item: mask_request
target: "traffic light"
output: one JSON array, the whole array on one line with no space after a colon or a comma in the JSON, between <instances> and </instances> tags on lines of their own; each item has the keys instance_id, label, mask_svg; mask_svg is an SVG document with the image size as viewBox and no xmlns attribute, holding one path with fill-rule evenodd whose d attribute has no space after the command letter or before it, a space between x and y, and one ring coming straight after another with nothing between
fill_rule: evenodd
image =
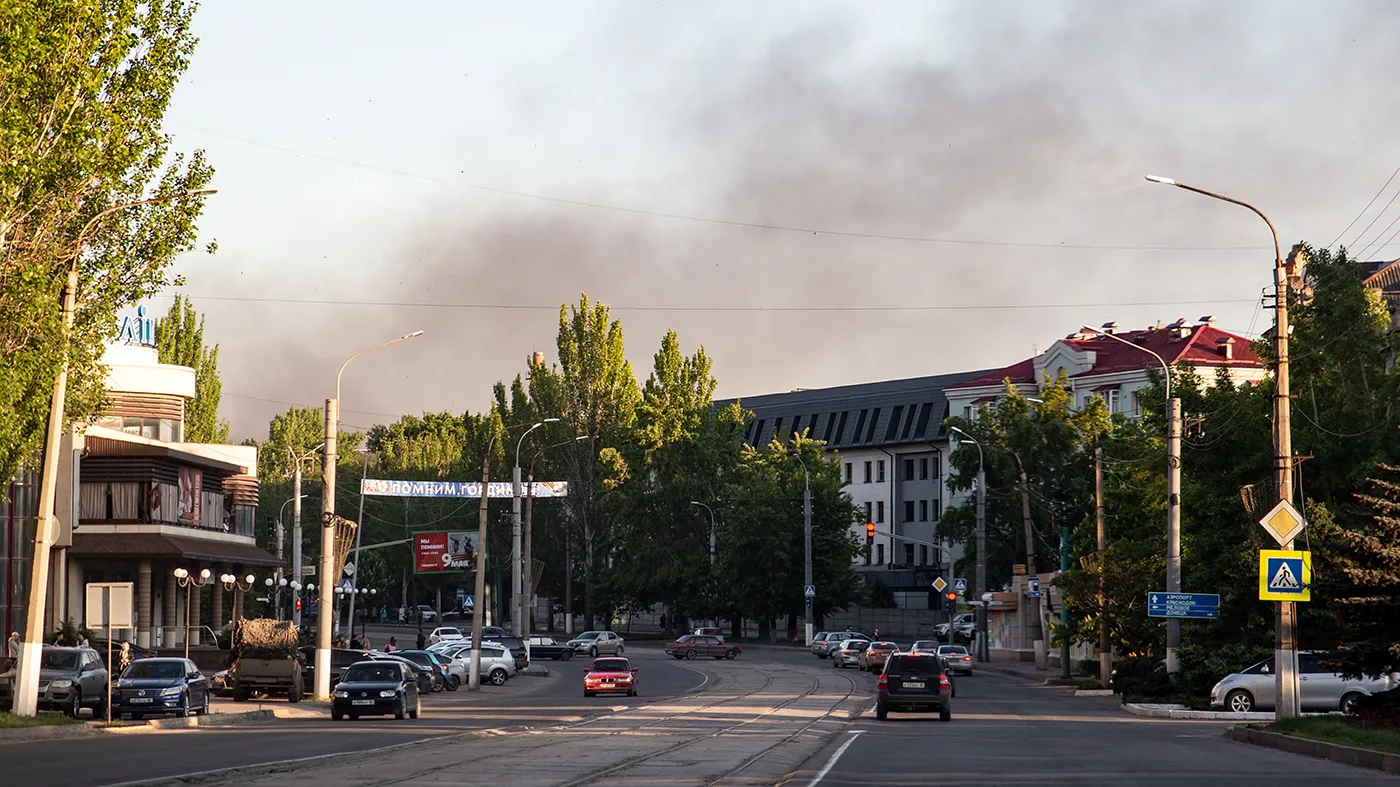
<instances>
[{"instance_id":1,"label":"traffic light","mask_svg":"<svg viewBox=\"0 0 1400 787\"><path fill-rule=\"evenodd\" d=\"M950 607L955 605L957 597L957 593L953 591L947 592L945 597L949 603Z\"/></svg>"},{"instance_id":2,"label":"traffic light","mask_svg":"<svg viewBox=\"0 0 1400 787\"><path fill-rule=\"evenodd\" d=\"M866 528L867 546L871 546L874 544L875 532L875 524L872 522L868 522Z\"/></svg>"},{"instance_id":3,"label":"traffic light","mask_svg":"<svg viewBox=\"0 0 1400 787\"><path fill-rule=\"evenodd\" d=\"M298 598L295 603L295 607L297 612L302 612L302 599Z\"/></svg>"}]
</instances>

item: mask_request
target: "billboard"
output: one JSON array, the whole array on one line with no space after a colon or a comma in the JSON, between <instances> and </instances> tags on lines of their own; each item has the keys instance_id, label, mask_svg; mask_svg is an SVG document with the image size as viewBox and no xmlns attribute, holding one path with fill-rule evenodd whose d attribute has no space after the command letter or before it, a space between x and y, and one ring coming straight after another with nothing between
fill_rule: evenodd
<instances>
[{"instance_id":1,"label":"billboard","mask_svg":"<svg viewBox=\"0 0 1400 787\"><path fill-rule=\"evenodd\" d=\"M413 481L374 479L361 479L361 494L373 496L443 498L481 498L482 482L422 481ZM522 496L532 496L536 498L561 498L567 496L568 483L563 481L534 482L529 490L522 483ZM489 482L488 487L488 498L513 498L513 484L509 482Z\"/></svg>"},{"instance_id":2,"label":"billboard","mask_svg":"<svg viewBox=\"0 0 1400 787\"><path fill-rule=\"evenodd\" d=\"M197 527L201 526L202 480L202 470L182 465L179 471L178 479L179 485L179 510L177 518L179 522Z\"/></svg>"},{"instance_id":3,"label":"billboard","mask_svg":"<svg viewBox=\"0 0 1400 787\"><path fill-rule=\"evenodd\" d=\"M477 551L477 531L452 531L450 532L421 532L413 534L413 543L416 573L435 573L461 572L473 569Z\"/></svg>"}]
</instances>

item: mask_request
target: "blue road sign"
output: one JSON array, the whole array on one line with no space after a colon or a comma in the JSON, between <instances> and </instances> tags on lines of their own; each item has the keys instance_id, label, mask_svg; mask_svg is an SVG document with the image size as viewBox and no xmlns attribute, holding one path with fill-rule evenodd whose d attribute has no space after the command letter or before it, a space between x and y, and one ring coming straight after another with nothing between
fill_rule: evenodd
<instances>
[{"instance_id":1,"label":"blue road sign","mask_svg":"<svg viewBox=\"0 0 1400 787\"><path fill-rule=\"evenodd\" d=\"M462 600L462 608L466 611L474 611L474 595L465 595Z\"/></svg>"},{"instance_id":2,"label":"blue road sign","mask_svg":"<svg viewBox=\"0 0 1400 787\"><path fill-rule=\"evenodd\" d=\"M1148 594L1149 607L1148 612L1149 617L1163 617L1205 619L1214 619L1219 617L1219 594L1179 593L1154 592Z\"/></svg>"},{"instance_id":3,"label":"blue road sign","mask_svg":"<svg viewBox=\"0 0 1400 787\"><path fill-rule=\"evenodd\" d=\"M816 585L805 585L804 590L804 596L807 598L814 598L816 595Z\"/></svg>"},{"instance_id":4,"label":"blue road sign","mask_svg":"<svg viewBox=\"0 0 1400 787\"><path fill-rule=\"evenodd\" d=\"M1026 596L1030 598L1038 598L1041 596L1040 583L1040 579L1037 577L1031 577L1027 579L1027 589Z\"/></svg>"},{"instance_id":5,"label":"blue road sign","mask_svg":"<svg viewBox=\"0 0 1400 787\"><path fill-rule=\"evenodd\" d=\"M966 578L954 578L953 583L953 590L959 592L965 592L968 586Z\"/></svg>"}]
</instances>

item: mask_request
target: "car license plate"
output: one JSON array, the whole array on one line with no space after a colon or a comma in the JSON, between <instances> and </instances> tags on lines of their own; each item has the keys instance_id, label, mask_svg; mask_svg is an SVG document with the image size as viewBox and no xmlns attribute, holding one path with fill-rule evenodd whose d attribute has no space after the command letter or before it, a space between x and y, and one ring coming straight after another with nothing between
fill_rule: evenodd
<instances>
[{"instance_id":1,"label":"car license plate","mask_svg":"<svg viewBox=\"0 0 1400 787\"><path fill-rule=\"evenodd\" d=\"M365 706L372 705L374 701L369 699L362 700L353 700L351 705L360 706Z\"/></svg>"},{"instance_id":2,"label":"car license plate","mask_svg":"<svg viewBox=\"0 0 1400 787\"><path fill-rule=\"evenodd\" d=\"M906 682L902 685L906 688L913 689L922 689L926 687L926 684L923 682Z\"/></svg>"},{"instance_id":3,"label":"car license plate","mask_svg":"<svg viewBox=\"0 0 1400 787\"><path fill-rule=\"evenodd\" d=\"M131 698L130 701L135 704L144 703L152 703L152 698L146 697L144 698Z\"/></svg>"}]
</instances>

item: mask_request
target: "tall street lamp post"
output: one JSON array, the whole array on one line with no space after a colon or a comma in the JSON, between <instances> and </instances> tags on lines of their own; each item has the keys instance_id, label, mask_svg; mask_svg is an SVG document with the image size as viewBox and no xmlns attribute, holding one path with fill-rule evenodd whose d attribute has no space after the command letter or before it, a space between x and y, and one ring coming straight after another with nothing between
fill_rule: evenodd
<instances>
[{"instance_id":1,"label":"tall street lamp post","mask_svg":"<svg viewBox=\"0 0 1400 787\"><path fill-rule=\"evenodd\" d=\"M803 468L804 474L803 516L804 526L804 597L805 587L813 585L812 541L812 508L810 482L810 476L806 465L798 451L794 450L790 453ZM813 638L813 598L804 598L805 643L810 648Z\"/></svg>"},{"instance_id":2,"label":"tall street lamp post","mask_svg":"<svg viewBox=\"0 0 1400 787\"><path fill-rule=\"evenodd\" d=\"M525 486L526 494L524 505L524 523L522 567L526 614L523 619L524 633L522 637L525 643L527 664L531 656L530 637L533 624L533 611L536 607L534 591L536 586L533 567L532 543L533 539L532 520L535 464L541 454L549 450L589 439L589 435L580 435L571 440L564 441L537 449L531 457Z\"/></svg>"},{"instance_id":3,"label":"tall street lamp post","mask_svg":"<svg viewBox=\"0 0 1400 787\"><path fill-rule=\"evenodd\" d=\"M342 363L336 378L335 397L325 402L325 428L323 461L322 524L320 570L322 590L319 603L317 626L317 646L315 654L315 696L318 701L330 700L332 625L334 595L326 591L329 582L334 587L340 572L335 565L335 536L334 519L336 492L336 463L338 459L337 446L341 382L346 366L356 358L402 341L423 335L424 331L419 330L353 354Z\"/></svg>"},{"instance_id":4,"label":"tall street lamp post","mask_svg":"<svg viewBox=\"0 0 1400 787\"><path fill-rule=\"evenodd\" d=\"M1275 285L1275 363L1274 422L1275 470L1278 501L1292 503L1292 483L1291 414L1289 364L1288 270L1283 261L1276 229L1267 216L1254 206L1240 200L1157 176L1145 176L1149 181L1179 188L1242 207L1252 212L1265 222L1270 230L1275 251L1274 271ZM1294 718L1300 714L1296 632L1296 607L1294 602L1277 602L1276 615L1275 677L1277 702L1276 718ZM1288 550L1294 549L1292 540L1281 546Z\"/></svg>"},{"instance_id":5,"label":"tall street lamp post","mask_svg":"<svg viewBox=\"0 0 1400 787\"><path fill-rule=\"evenodd\" d=\"M978 642L976 648L978 661L989 661L987 638L987 613L985 596L987 592L986 577L986 523L985 519L986 489L984 470L984 458L982 446L976 439L956 426L951 426L950 431L957 433L977 447L979 460L977 480L976 519L976 580L975 591L978 602L977 611Z\"/></svg>"},{"instance_id":6,"label":"tall street lamp post","mask_svg":"<svg viewBox=\"0 0 1400 787\"><path fill-rule=\"evenodd\" d=\"M522 472L520 455L524 440L532 431L550 423L556 423L561 419L555 418L545 418L529 427L518 439L513 470L512 503L512 559L513 627L515 634L523 639L526 635L524 620L526 613L526 600L523 586L522 555Z\"/></svg>"},{"instance_id":7,"label":"tall street lamp post","mask_svg":"<svg viewBox=\"0 0 1400 787\"><path fill-rule=\"evenodd\" d=\"M20 648L11 711L18 716L33 716L37 714L40 667L49 576L51 547L56 537L57 522L54 514L61 438L64 424L68 370L68 346L75 320L80 261L87 235L103 219L117 212L144 205L218 193L213 189L200 189L111 206L98 213L79 232L70 261L62 304L62 327L59 351L62 358L53 386L44 450L35 532L30 558L30 585L27 600L25 636Z\"/></svg>"},{"instance_id":8,"label":"tall street lamp post","mask_svg":"<svg viewBox=\"0 0 1400 787\"><path fill-rule=\"evenodd\" d=\"M183 639L184 643L184 658L189 659L189 643L191 635L190 630L191 594L194 589L201 588L205 585L210 583L211 571L207 568L201 570L198 576L191 575L189 571L181 567L174 570L174 575L179 586L186 589L185 622Z\"/></svg>"},{"instance_id":9,"label":"tall street lamp post","mask_svg":"<svg viewBox=\"0 0 1400 787\"><path fill-rule=\"evenodd\" d=\"M226 589L232 592L232 620L236 622L241 617L242 601L242 595L252 588L255 582L254 576L248 573L242 582L233 573L225 573L220 576L220 581Z\"/></svg>"},{"instance_id":10,"label":"tall street lamp post","mask_svg":"<svg viewBox=\"0 0 1400 787\"><path fill-rule=\"evenodd\" d=\"M302 465L309 458L324 447L322 443L299 457L294 456L293 491L294 496L292 549L293 559L292 573L294 579L299 581L302 577L302 551L303 547L302 526L302 511L301 500L308 496L301 493L302 473ZM300 631L302 615L300 609L293 609L292 619L295 627ZM280 551L277 556L282 557Z\"/></svg>"},{"instance_id":11,"label":"tall street lamp post","mask_svg":"<svg viewBox=\"0 0 1400 787\"><path fill-rule=\"evenodd\" d=\"M364 457L357 524L355 538L351 575L353 584L358 587L360 581L358 564L363 531L364 509L365 502L364 481L367 476L367 467L371 452L367 449L363 451ZM353 636L356 610L356 595L352 593L349 599L349 608L350 632Z\"/></svg>"},{"instance_id":12,"label":"tall street lamp post","mask_svg":"<svg viewBox=\"0 0 1400 787\"><path fill-rule=\"evenodd\" d=\"M697 501L690 501L690 505L704 508L708 513L710 522L709 541L709 564L712 571L716 561L717 549L717 533L714 512L710 505ZM715 618L710 621L714 625L718 626L718 619ZM808 578L808 584L810 584L810 575Z\"/></svg>"}]
</instances>

